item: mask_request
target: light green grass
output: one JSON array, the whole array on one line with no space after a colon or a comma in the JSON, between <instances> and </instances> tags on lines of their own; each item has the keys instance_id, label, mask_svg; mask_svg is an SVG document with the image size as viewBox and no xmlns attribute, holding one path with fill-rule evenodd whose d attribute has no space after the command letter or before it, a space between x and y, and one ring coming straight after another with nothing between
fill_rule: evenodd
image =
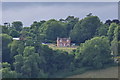
<instances>
[{"instance_id":1,"label":"light green grass","mask_svg":"<svg viewBox=\"0 0 120 80\"><path fill-rule=\"evenodd\" d=\"M82 74L73 75L68 77L69 78L118 78L118 66L111 66L113 67L104 68L106 69L93 70L89 70Z\"/></svg>"},{"instance_id":2,"label":"light green grass","mask_svg":"<svg viewBox=\"0 0 120 80\"><path fill-rule=\"evenodd\" d=\"M54 50L61 50L65 51L70 52L75 49L77 48L75 47L50 47Z\"/></svg>"},{"instance_id":3,"label":"light green grass","mask_svg":"<svg viewBox=\"0 0 120 80\"><path fill-rule=\"evenodd\" d=\"M48 46L54 50L58 50L67 51L69 53L73 50L78 48L78 46L70 47L57 47L56 44L48 44Z\"/></svg>"}]
</instances>

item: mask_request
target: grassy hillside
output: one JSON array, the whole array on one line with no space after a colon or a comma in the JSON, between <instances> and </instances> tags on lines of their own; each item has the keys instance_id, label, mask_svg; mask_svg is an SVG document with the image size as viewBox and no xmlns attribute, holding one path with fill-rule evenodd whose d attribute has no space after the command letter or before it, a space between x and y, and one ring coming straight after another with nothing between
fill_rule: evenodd
<instances>
[{"instance_id":1,"label":"grassy hillside","mask_svg":"<svg viewBox=\"0 0 120 80\"><path fill-rule=\"evenodd\" d=\"M109 68L98 70L89 71L82 74L74 75L67 78L118 78L118 67L111 67Z\"/></svg>"},{"instance_id":2,"label":"grassy hillside","mask_svg":"<svg viewBox=\"0 0 120 80\"><path fill-rule=\"evenodd\" d=\"M56 44L44 44L47 45L54 50L61 50L65 51L70 52L75 49L77 49L78 46L70 47L57 47Z\"/></svg>"}]
</instances>

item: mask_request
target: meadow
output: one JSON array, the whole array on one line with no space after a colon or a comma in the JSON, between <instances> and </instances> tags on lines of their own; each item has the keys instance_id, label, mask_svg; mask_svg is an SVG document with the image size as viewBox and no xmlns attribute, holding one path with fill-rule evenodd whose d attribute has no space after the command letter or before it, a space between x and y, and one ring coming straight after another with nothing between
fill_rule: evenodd
<instances>
[{"instance_id":1,"label":"meadow","mask_svg":"<svg viewBox=\"0 0 120 80\"><path fill-rule=\"evenodd\" d=\"M76 46L66 47L57 47L56 44L55 44L49 43L51 44L45 44L43 45L47 45L54 50L60 50L65 51L69 53L74 50L78 48L80 46Z\"/></svg>"},{"instance_id":2,"label":"meadow","mask_svg":"<svg viewBox=\"0 0 120 80\"><path fill-rule=\"evenodd\" d=\"M104 69L96 70L88 71L82 74L74 75L67 78L118 78L118 72L119 74L118 69L118 67L116 65L115 67L111 67Z\"/></svg>"}]
</instances>

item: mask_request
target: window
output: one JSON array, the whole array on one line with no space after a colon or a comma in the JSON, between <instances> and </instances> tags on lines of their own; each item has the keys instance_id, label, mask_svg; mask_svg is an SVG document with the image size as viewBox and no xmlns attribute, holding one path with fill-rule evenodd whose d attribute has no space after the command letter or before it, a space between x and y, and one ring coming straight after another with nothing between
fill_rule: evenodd
<instances>
[{"instance_id":1,"label":"window","mask_svg":"<svg viewBox=\"0 0 120 80\"><path fill-rule=\"evenodd\" d=\"M68 42L69 42L68 38L67 41Z\"/></svg>"},{"instance_id":2,"label":"window","mask_svg":"<svg viewBox=\"0 0 120 80\"><path fill-rule=\"evenodd\" d=\"M62 42L62 40L59 41Z\"/></svg>"}]
</instances>

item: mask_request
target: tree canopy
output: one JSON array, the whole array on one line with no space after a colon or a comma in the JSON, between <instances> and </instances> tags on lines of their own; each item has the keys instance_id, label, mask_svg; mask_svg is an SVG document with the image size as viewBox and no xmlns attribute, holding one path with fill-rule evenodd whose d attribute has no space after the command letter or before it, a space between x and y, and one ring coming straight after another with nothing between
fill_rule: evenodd
<instances>
[{"instance_id":1,"label":"tree canopy","mask_svg":"<svg viewBox=\"0 0 120 80\"><path fill-rule=\"evenodd\" d=\"M112 62L111 54L110 50L110 46L109 41L107 38L108 37L101 36L103 37L95 37L90 40L85 41L85 43L82 43L78 49L78 51L76 53L76 61L80 61L78 64L85 66L93 66L95 68L103 68L103 66L107 64Z\"/></svg>"},{"instance_id":2,"label":"tree canopy","mask_svg":"<svg viewBox=\"0 0 120 80\"><path fill-rule=\"evenodd\" d=\"M76 24L71 32L70 37L73 39L71 40L78 43L83 42L84 42L84 41L89 39L93 37L95 35L96 29L100 27L101 24L99 18L96 16L89 16L81 20Z\"/></svg>"},{"instance_id":3,"label":"tree canopy","mask_svg":"<svg viewBox=\"0 0 120 80\"><path fill-rule=\"evenodd\" d=\"M58 20L52 19L45 21L46 20L39 21L35 21L28 27L23 27L23 23L20 21L16 21L12 22L12 25L0 25L0 28L2 28L2 33L0 34L0 38L2 41L1 45L2 49L2 54L0 54L2 57L2 62L0 65L1 66L2 64L2 68L0 68L0 72L4 73L3 74L2 77L5 78L54 78L63 77L69 73L74 73L74 70L75 71L79 72L79 68L81 74L84 70L93 69L98 69L103 68L110 65L116 64L117 63L113 62L118 56L119 58L120 48L119 50L120 42L120 21L115 19L113 20L107 20L105 23L101 22L98 16L93 16L91 12L85 18L81 19L77 18L79 17L69 16L64 19L62 18ZM72 51L67 51L66 47L61 47L66 49L66 51L62 50L58 50L60 49L55 45L54 46L58 48L58 49L53 49L55 48L50 47L49 43L51 44L56 44L56 41L57 37L63 38L67 38L69 37L71 38L71 42L75 44L67 48L76 48ZM13 38L19 38L19 40L13 40ZM115 53L112 55L110 54Z\"/></svg>"}]
</instances>

